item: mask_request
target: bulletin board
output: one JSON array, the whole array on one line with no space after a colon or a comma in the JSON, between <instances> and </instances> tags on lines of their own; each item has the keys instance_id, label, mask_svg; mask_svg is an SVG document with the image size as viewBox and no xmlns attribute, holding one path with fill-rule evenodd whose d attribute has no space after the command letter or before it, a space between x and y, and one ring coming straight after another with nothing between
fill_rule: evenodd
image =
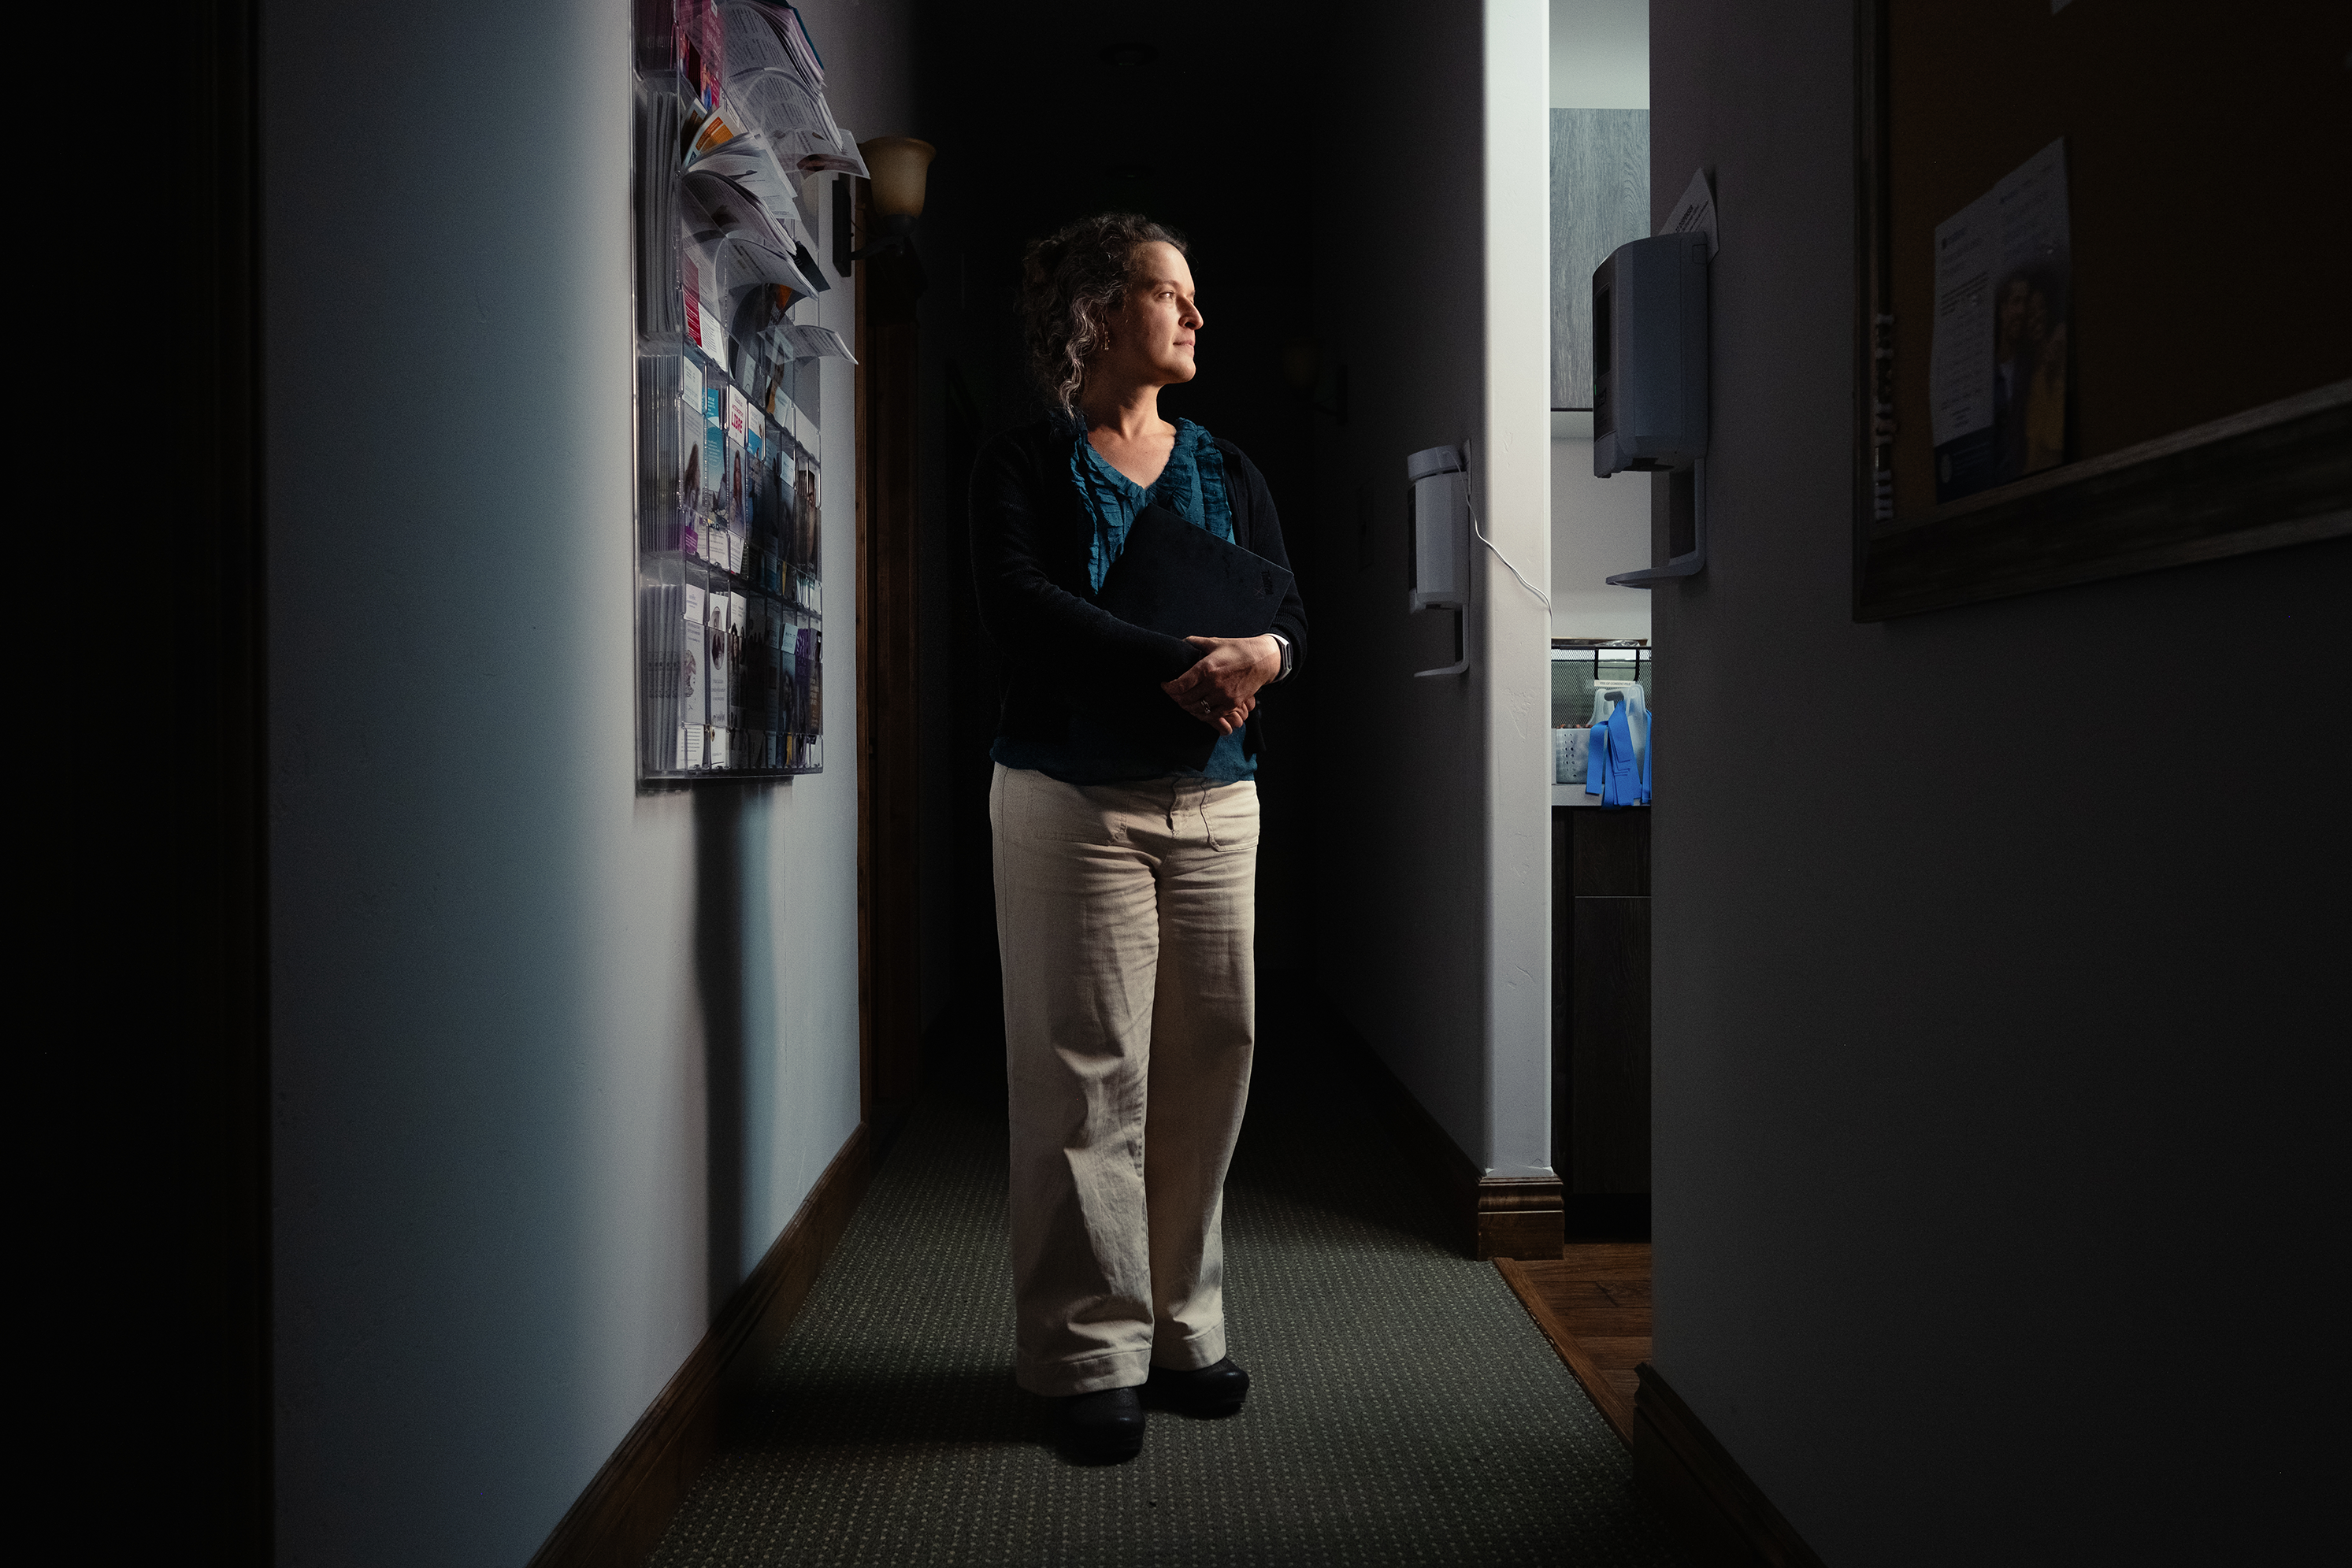
<instances>
[{"instance_id":1,"label":"bulletin board","mask_svg":"<svg viewBox=\"0 0 2352 1568\"><path fill-rule=\"evenodd\" d=\"M2352 186L2340 163L2352 141L2352 30L2332 6L2262 3L2222 14L2176 0L1862 0L1859 20L1856 619L1873 620L2352 532ZM1981 270L1955 259L1981 244Z\"/></svg>"}]
</instances>

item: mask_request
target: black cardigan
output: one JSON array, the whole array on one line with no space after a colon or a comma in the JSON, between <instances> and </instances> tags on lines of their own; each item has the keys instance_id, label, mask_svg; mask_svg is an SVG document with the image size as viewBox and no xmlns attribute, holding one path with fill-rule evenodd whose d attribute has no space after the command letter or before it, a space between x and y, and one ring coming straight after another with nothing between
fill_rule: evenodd
<instances>
[{"instance_id":1,"label":"black cardigan","mask_svg":"<svg viewBox=\"0 0 2352 1568\"><path fill-rule=\"evenodd\" d=\"M992 438L976 456L971 492L971 544L981 618L1003 659L1001 737L1058 742L1067 738L1072 713L1080 707L1100 714L1149 696L1166 702L1156 688L1192 667L1201 651L1180 638L1125 622L1097 605L1087 572L1094 526L1069 469L1076 432L1043 421ZM1224 461L1236 544L1287 570L1290 566L1272 497L1263 476L1234 444L1213 440ZM1307 621L1295 584L1270 627L1292 643L1294 672L1306 654ZM1244 734L1246 753L1258 751L1259 718L1254 711Z\"/></svg>"}]
</instances>

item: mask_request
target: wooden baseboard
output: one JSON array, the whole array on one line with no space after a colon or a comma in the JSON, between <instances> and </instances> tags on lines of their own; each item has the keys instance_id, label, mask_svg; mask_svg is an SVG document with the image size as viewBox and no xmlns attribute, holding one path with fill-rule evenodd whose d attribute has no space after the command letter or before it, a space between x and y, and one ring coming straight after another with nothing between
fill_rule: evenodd
<instances>
[{"instance_id":1,"label":"wooden baseboard","mask_svg":"<svg viewBox=\"0 0 2352 1568\"><path fill-rule=\"evenodd\" d=\"M1635 1475L1672 1520L1701 1563L1724 1568L1822 1568L1822 1562L1649 1362L1636 1366L1638 1384L1632 1442Z\"/></svg>"},{"instance_id":2,"label":"wooden baseboard","mask_svg":"<svg viewBox=\"0 0 2352 1568\"><path fill-rule=\"evenodd\" d=\"M1564 1239L1562 1183L1556 1177L1500 1177L1487 1175L1459 1146L1366 1042L1343 1034L1344 1041L1383 1122L1411 1165L1434 1195L1468 1256L1477 1260L1559 1258Z\"/></svg>"},{"instance_id":3,"label":"wooden baseboard","mask_svg":"<svg viewBox=\"0 0 2352 1568\"><path fill-rule=\"evenodd\" d=\"M1499 1177L1481 1174L1476 1184L1474 1257L1482 1260L1559 1258L1564 1242L1563 1185L1557 1177L1530 1178Z\"/></svg>"},{"instance_id":4,"label":"wooden baseboard","mask_svg":"<svg viewBox=\"0 0 2352 1568\"><path fill-rule=\"evenodd\" d=\"M1600 1368L1554 1312L1515 1258L1496 1258L1494 1266L1502 1270L1504 1281L1559 1355L1601 1415L1617 1435L1617 1440L1631 1448L1633 1441L1633 1413L1622 1394L1612 1388Z\"/></svg>"},{"instance_id":5,"label":"wooden baseboard","mask_svg":"<svg viewBox=\"0 0 2352 1568\"><path fill-rule=\"evenodd\" d=\"M729 1406L790 1326L867 1188L873 1164L868 1129L862 1122L842 1146L765 1256L731 1296L669 1383L593 1478L530 1561L530 1568L636 1568L647 1560L702 1464L717 1450Z\"/></svg>"}]
</instances>

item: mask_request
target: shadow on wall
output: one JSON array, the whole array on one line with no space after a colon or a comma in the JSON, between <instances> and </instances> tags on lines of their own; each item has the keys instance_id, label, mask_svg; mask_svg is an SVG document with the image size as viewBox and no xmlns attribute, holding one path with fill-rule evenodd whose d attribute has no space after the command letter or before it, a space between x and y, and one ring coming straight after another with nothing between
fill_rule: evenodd
<instances>
[{"instance_id":1,"label":"shadow on wall","mask_svg":"<svg viewBox=\"0 0 2352 1568\"><path fill-rule=\"evenodd\" d=\"M694 791L693 826L696 876L692 959L703 1024L705 1094L706 1268L708 1309L715 1313L745 1276L743 1251L745 1158L746 1034L744 979L742 841L746 789L720 784Z\"/></svg>"}]
</instances>

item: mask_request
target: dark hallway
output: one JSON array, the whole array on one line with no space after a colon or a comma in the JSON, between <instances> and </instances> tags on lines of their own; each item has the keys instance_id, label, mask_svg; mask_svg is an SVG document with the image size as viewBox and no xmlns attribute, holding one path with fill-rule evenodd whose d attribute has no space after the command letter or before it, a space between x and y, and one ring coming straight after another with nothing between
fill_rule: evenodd
<instances>
[{"instance_id":1,"label":"dark hallway","mask_svg":"<svg viewBox=\"0 0 2352 1568\"><path fill-rule=\"evenodd\" d=\"M50 1473L81 1489L131 1423L157 1461L93 1550L132 1559L352 1568L643 1568L649 1563L1736 1563L1743 1566L2297 1563L2341 1556L2344 1228L2352 659L2352 193L2326 151L2352 144L2352 10L2295 0L2227 12L2095 0L1510 0L1329 7L1214 0L1178 12L888 0L509 0L393 8L196 0L131 38L133 227L81 365L134 393L98 463L58 465L67 537L109 567L55 643L101 659L52 795L95 796L98 828L19 834L99 915L49 921L76 1007L34 1027L18 1118L62 1145L28 1185ZM1234 1352L1257 1389L1229 1420L1164 1416L1124 1469L1066 1463L1011 1344L1004 1028L988 796L1006 674L1099 675L1042 622L996 645L973 592L966 487L986 442L1038 417L1017 322L1023 246L1112 207L1182 230L1207 326L1164 408L1244 453L1278 510L1307 625L1266 669L1255 887L1231 862L1226 975L1256 946L1256 1079L1225 1204ZM1023 920L1053 978L1097 934ZM2244 1369L2212 1364L2217 1294L2248 1324Z\"/></svg>"},{"instance_id":2,"label":"dark hallway","mask_svg":"<svg viewBox=\"0 0 2352 1568\"><path fill-rule=\"evenodd\" d=\"M997 730L1003 662L1042 653L996 648L981 625L971 590L966 494L974 454L988 438L1045 414L1023 357L1017 304L1024 247L1070 221L1110 209L1145 213L1186 236L1205 315L1199 380L1165 394L1164 410L1236 443L1267 478L1311 620L1328 566L1314 450L1344 416L1344 371L1316 356L1317 185L1282 172L1329 132L1319 112L1331 83L1298 64L1325 47L1311 9L1213 2L1174 19L1022 5L988 8L922 5L915 48L923 134L939 146L916 246L921 259L921 387L916 408L924 455L919 523L921 882L919 948L925 1072L961 1078L997 1071L1000 1005L988 827L989 746ZM1318 691L1331 676L1310 656L1296 680L1265 693L1261 799L1266 828L1259 871L1259 961L1270 972L1303 968L1314 850L1304 809L1312 793Z\"/></svg>"}]
</instances>

